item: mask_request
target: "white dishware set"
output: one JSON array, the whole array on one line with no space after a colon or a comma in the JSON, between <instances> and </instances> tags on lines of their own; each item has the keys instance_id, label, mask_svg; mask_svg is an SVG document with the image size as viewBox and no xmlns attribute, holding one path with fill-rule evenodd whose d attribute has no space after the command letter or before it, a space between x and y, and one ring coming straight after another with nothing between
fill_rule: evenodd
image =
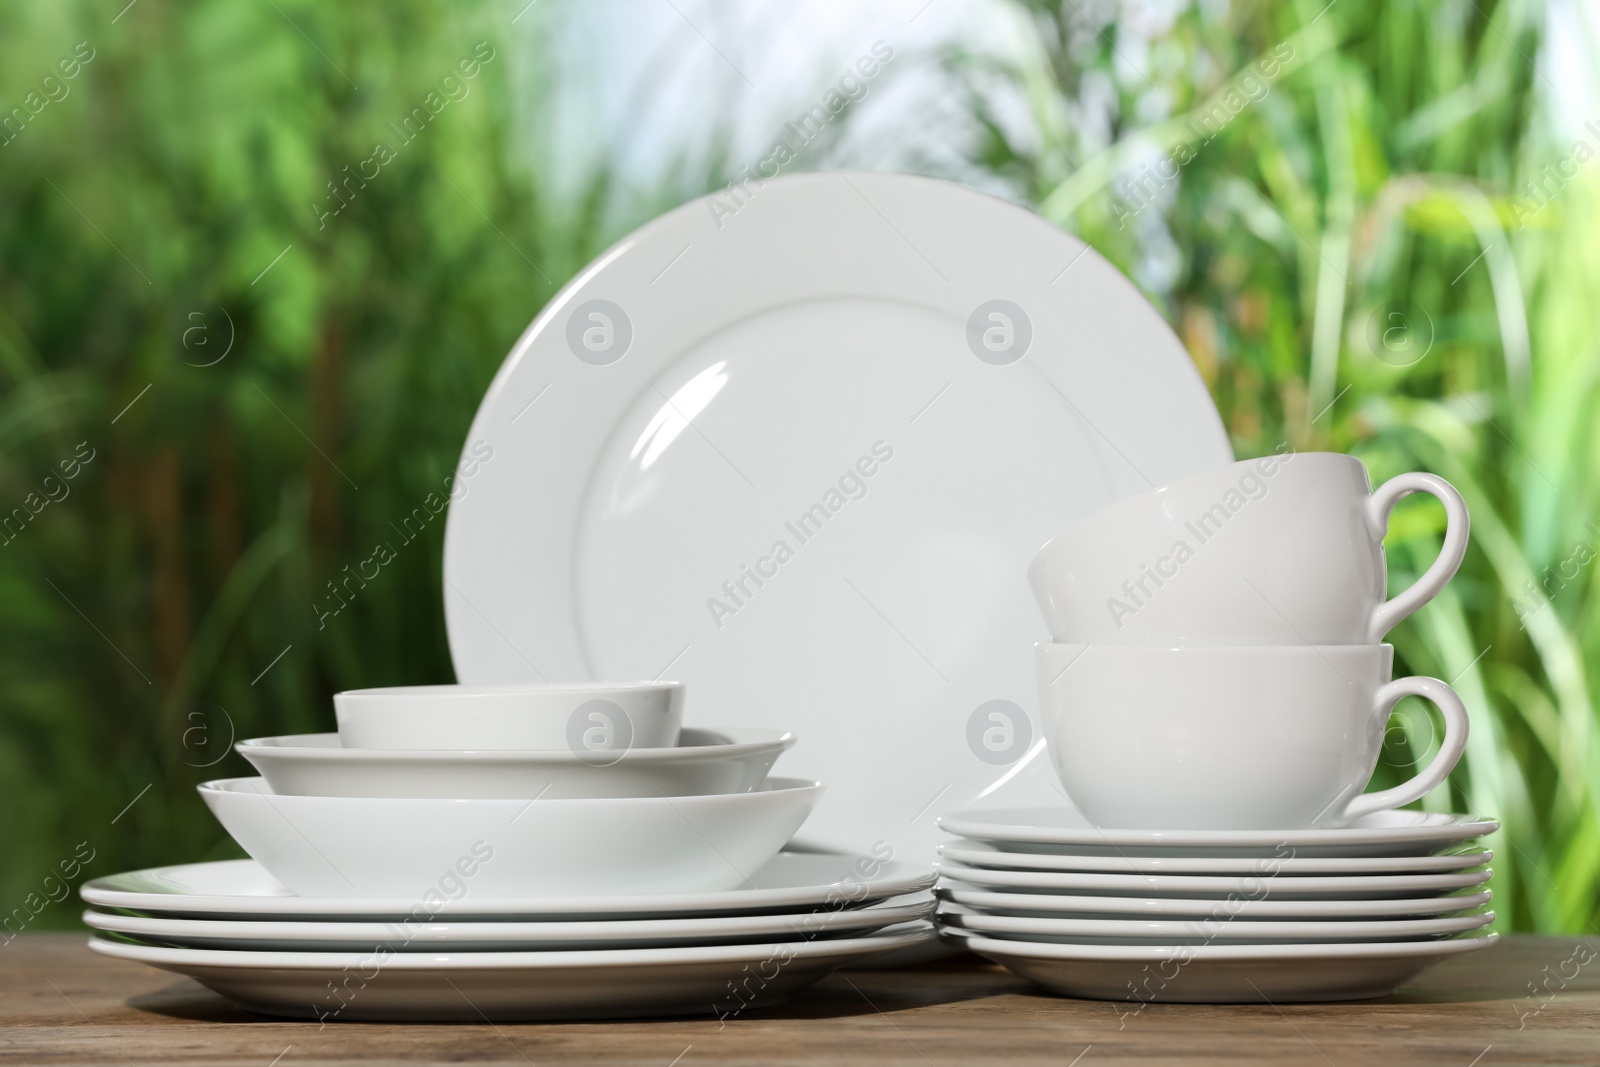
<instances>
[{"instance_id":1,"label":"white dishware set","mask_svg":"<svg viewBox=\"0 0 1600 1067\"><path fill-rule=\"evenodd\" d=\"M947 814L940 825L964 839L941 846L941 919L948 936L1059 993L1134 1001L1303 1000L1378 997L1440 958L1492 944L1493 935L1460 938L1488 926L1488 853L1465 844L1498 824L1469 817L1394 811L1443 782L1465 748L1466 709L1446 682L1420 676L1392 680L1393 649L1380 639L1449 582L1466 548L1468 516L1456 490L1430 474L1403 474L1372 492L1362 463L1344 455L1287 453L1219 468L1129 498L1064 529L1036 554L1028 576L1055 640L1037 645L1038 687L1049 753L1071 807ZM1441 555L1410 589L1388 601L1382 542L1390 511L1402 495L1429 492L1444 504L1448 523ZM1400 786L1367 793L1394 705L1413 694L1437 706L1446 728L1432 760Z\"/></svg>"},{"instance_id":2,"label":"white dishware set","mask_svg":"<svg viewBox=\"0 0 1600 1067\"><path fill-rule=\"evenodd\" d=\"M82 889L95 950L187 974L254 1011L319 1019L518 1019L709 1013L730 1014L779 1000L842 964L931 941L931 874L879 855L782 851L824 790L821 783L766 774L795 737L776 730L681 729L684 689L674 682L635 685L433 686L357 691L335 697L339 733L249 740L236 747L263 775L204 783L198 790L216 817L253 859L136 872L95 880Z\"/></svg>"},{"instance_id":3,"label":"white dishware set","mask_svg":"<svg viewBox=\"0 0 1600 1067\"><path fill-rule=\"evenodd\" d=\"M1444 682L1390 678L1392 652L1381 637L1450 580L1467 542L1467 514L1454 490L1432 475L1404 475L1371 492L1361 463L1339 455L1287 455L1237 465L1217 411L1181 342L1129 280L1082 242L1023 208L948 182L894 174L829 172L786 176L675 209L610 248L549 301L505 360L473 420L451 495L443 562L445 616L458 686L359 691L336 697L338 733L247 740L238 747L262 777L205 783L205 802L254 859L132 872L86 885L95 949L188 974L256 1011L321 1018L555 1018L740 1011L781 998L839 965L930 943L932 862L940 859L945 937L1064 992L1127 998L1130 969L1182 950L1221 976L1162 995L1229 1000L1247 979L1289 995L1362 995L1445 954L1488 942L1440 940L1482 923L1486 855L1466 844L1493 823L1391 811L1442 781L1466 740L1465 711ZM1411 490L1434 493L1450 516L1442 555L1409 591L1385 602L1384 527L1395 501ZM1408 784L1365 796L1389 708L1409 693L1434 701L1447 721L1440 753ZM1191 933L1229 895L1263 883L1211 941ZM1055 639L1040 646L1025 571ZM792 746L796 778L769 778L772 761ZM684 685L697 713L717 729L682 727ZM683 685L613 681L672 676Z\"/></svg>"}]
</instances>

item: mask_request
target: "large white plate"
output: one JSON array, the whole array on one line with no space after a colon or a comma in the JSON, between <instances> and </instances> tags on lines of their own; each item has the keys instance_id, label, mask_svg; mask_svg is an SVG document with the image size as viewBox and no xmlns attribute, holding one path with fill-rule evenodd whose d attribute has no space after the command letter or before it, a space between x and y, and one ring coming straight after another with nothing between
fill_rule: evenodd
<instances>
[{"instance_id":1,"label":"large white plate","mask_svg":"<svg viewBox=\"0 0 1600 1067\"><path fill-rule=\"evenodd\" d=\"M489 389L470 431L447 522L444 595L452 656L461 683L670 677L687 683L690 714L702 721L793 729L801 738L786 762L832 787L806 828L819 840L858 848L883 839L905 860L932 860L935 815L966 804L1028 761L998 796L1020 805L1058 798L1039 740L1031 644L1046 634L1024 577L1030 555L1064 524L1128 494L1233 460L1217 411L1181 344L1134 286L1085 245L1024 209L953 184L902 175L828 173L792 176L754 186L732 214L725 194L676 209L613 247L554 298L519 341Z\"/></svg>"},{"instance_id":2,"label":"large white plate","mask_svg":"<svg viewBox=\"0 0 1600 1067\"><path fill-rule=\"evenodd\" d=\"M1005 851L979 842L939 845L940 858L970 867L1017 870L1109 873L1274 875L1278 876L1445 872L1480 866L1493 859L1493 853L1485 850L1438 855L1404 856L1306 857L1290 854L1283 857L1186 856L1094 855L1048 854Z\"/></svg>"},{"instance_id":3,"label":"large white plate","mask_svg":"<svg viewBox=\"0 0 1600 1067\"><path fill-rule=\"evenodd\" d=\"M1046 808L960 811L939 818L942 829L1014 852L1075 855L1214 856L1289 858L1426 855L1462 841L1495 832L1499 822L1477 816L1409 811L1383 811L1359 818L1346 827L1326 829L1249 830L1151 830L1103 829L1091 826L1081 814L1058 803Z\"/></svg>"},{"instance_id":4,"label":"large white plate","mask_svg":"<svg viewBox=\"0 0 1600 1067\"><path fill-rule=\"evenodd\" d=\"M1235 900L1045 894L967 889L949 882L938 889L938 897L988 914L1027 917L1148 919L1157 917L1200 918L1231 914L1236 921L1307 919L1372 919L1443 915L1473 910L1491 901L1493 894L1489 890L1468 894L1404 899L1325 900L1292 898Z\"/></svg>"},{"instance_id":5,"label":"large white plate","mask_svg":"<svg viewBox=\"0 0 1600 1067\"><path fill-rule=\"evenodd\" d=\"M526 921L547 919L590 920L688 917L714 915L744 915L860 905L932 887L935 875L928 869L868 855L784 852L750 875L749 888L706 893L528 898L494 898L467 893L441 902L430 912L436 919ZM93 879L80 887L80 898L93 906L160 915L221 919L256 919L404 921L418 909L415 900L347 897L324 898L295 896L253 860L230 860L145 869Z\"/></svg>"},{"instance_id":6,"label":"large white plate","mask_svg":"<svg viewBox=\"0 0 1600 1067\"><path fill-rule=\"evenodd\" d=\"M1435 939L1476 930L1493 923L1494 913L1424 919L1301 921L1254 921L1233 923L1225 915L1216 919L1080 919L997 916L946 907L938 913L941 924L1004 939L1077 944L1147 944L1154 941L1171 946L1241 942L1280 944L1378 942Z\"/></svg>"},{"instance_id":7,"label":"large white plate","mask_svg":"<svg viewBox=\"0 0 1600 1067\"><path fill-rule=\"evenodd\" d=\"M915 923L869 937L727 946L542 952L366 953L231 951L137 945L91 936L89 947L105 955L140 962L191 977L250 1010L266 1014L334 1021L379 1020L480 1022L510 1020L607 1018L694 1014L733 1015L781 1001L841 965L881 953L923 944L934 938L931 923Z\"/></svg>"},{"instance_id":8,"label":"large white plate","mask_svg":"<svg viewBox=\"0 0 1600 1067\"><path fill-rule=\"evenodd\" d=\"M1023 890L1034 893L1102 893L1120 895L1263 899L1289 896L1330 899L1355 899L1435 895L1481 885L1489 881L1492 870L1435 874L1273 877L1266 875L1226 876L1114 874L988 870L941 863L937 869L942 883L988 888Z\"/></svg>"},{"instance_id":9,"label":"large white plate","mask_svg":"<svg viewBox=\"0 0 1600 1067\"><path fill-rule=\"evenodd\" d=\"M666 797L743 792L758 788L778 756L794 743L794 735L776 730L732 730L725 733L684 728L677 747L628 749L607 763L574 751L370 749L342 747L338 733L307 734L251 739L234 746L262 776L275 794L332 797L481 799Z\"/></svg>"},{"instance_id":10,"label":"large white plate","mask_svg":"<svg viewBox=\"0 0 1600 1067\"><path fill-rule=\"evenodd\" d=\"M82 920L92 928L150 941L189 947L254 950L365 951L381 946L397 951L527 951L543 949L627 948L727 944L765 940L833 937L848 932L856 936L901 923L928 918L935 907L931 898L917 901L838 910L668 919L517 922L468 921L440 922L427 918L389 923L267 920L244 921L154 917L86 910Z\"/></svg>"},{"instance_id":11,"label":"large white plate","mask_svg":"<svg viewBox=\"0 0 1600 1067\"><path fill-rule=\"evenodd\" d=\"M1368 999L1383 996L1442 959L1492 946L1499 938L1494 934L1454 940L1370 944L1212 945L1194 947L1061 945L993 939L946 932L953 940L1060 995L1085 998L1145 1002L1232 1003L1278 1003Z\"/></svg>"}]
</instances>

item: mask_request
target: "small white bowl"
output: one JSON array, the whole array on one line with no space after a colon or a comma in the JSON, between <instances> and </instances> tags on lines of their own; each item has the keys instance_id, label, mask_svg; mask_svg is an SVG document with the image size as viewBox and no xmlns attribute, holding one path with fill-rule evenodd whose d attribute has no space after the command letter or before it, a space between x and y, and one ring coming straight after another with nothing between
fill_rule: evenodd
<instances>
[{"instance_id":1,"label":"small white bowl","mask_svg":"<svg viewBox=\"0 0 1600 1067\"><path fill-rule=\"evenodd\" d=\"M684 728L675 748L634 748L607 762L568 751L486 751L353 749L341 747L338 734L329 733L262 738L243 741L234 748L255 766L274 794L337 797L483 799L565 799L678 796L748 792L760 786L778 756L794 744L794 734L776 730L701 730Z\"/></svg>"},{"instance_id":2,"label":"small white bowl","mask_svg":"<svg viewBox=\"0 0 1600 1067\"><path fill-rule=\"evenodd\" d=\"M813 809L825 787L809 780L773 778L756 791L711 796L556 800L483 799L463 800L277 796L261 778L232 778L200 784L199 793L226 830L268 872L299 896L407 898L436 911L467 896L526 898L550 896L677 893L736 889L780 850Z\"/></svg>"},{"instance_id":3,"label":"small white bowl","mask_svg":"<svg viewBox=\"0 0 1600 1067\"><path fill-rule=\"evenodd\" d=\"M674 747L681 726L684 686L673 681L616 684L434 685L360 689L334 695L338 733L345 748L456 750L512 749L521 750L564 750L604 757L637 748Z\"/></svg>"}]
</instances>

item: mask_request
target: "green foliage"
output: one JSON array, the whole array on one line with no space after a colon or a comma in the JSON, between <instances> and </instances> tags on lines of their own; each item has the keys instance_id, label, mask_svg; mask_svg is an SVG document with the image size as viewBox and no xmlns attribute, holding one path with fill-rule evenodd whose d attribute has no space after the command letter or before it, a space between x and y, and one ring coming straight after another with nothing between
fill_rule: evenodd
<instances>
[{"instance_id":1,"label":"green foliage","mask_svg":"<svg viewBox=\"0 0 1600 1067\"><path fill-rule=\"evenodd\" d=\"M13 909L84 839L97 852L88 874L237 852L197 800L194 782L249 769L229 748L229 738L333 728L329 692L350 686L451 680L438 579L444 497L476 405L515 338L562 281L604 246L595 214L555 202L521 152L509 53L519 45L507 14L484 4L332 6L289 0L253 5L207 0L180 5L139 3L116 22L104 3L7 5L0 14L0 104L20 107L48 74L54 99L0 138L0 372L0 518L24 508L0 539L0 773L8 818L0 823L0 909ZM343 581L383 543L395 554L369 582ZM69 902L49 905L31 926L75 922ZM56 64L81 41L89 58L70 80ZM94 458L63 479L80 441ZM68 496L31 513L47 491Z\"/></svg>"},{"instance_id":2,"label":"green foliage","mask_svg":"<svg viewBox=\"0 0 1600 1067\"><path fill-rule=\"evenodd\" d=\"M1380 3L1376 0L1240 6L1224 19L1190 7L1147 48L1128 23L1089 24L1082 4L1018 1L1025 57L1014 64L955 50L947 66L971 91L976 166L1001 177L1140 281L1180 332L1212 390L1241 457L1292 447L1353 452L1367 462L1376 482L1412 468L1435 471L1460 487L1473 513L1473 548L1451 588L1392 634L1400 670L1452 679L1474 714L1468 758L1428 807L1498 814L1506 829L1493 840L1499 926L1555 932L1592 930L1600 893L1600 750L1588 672L1600 661L1592 562L1600 553L1596 495L1600 424L1593 416L1600 359L1592 305L1600 264L1592 239L1600 219L1600 162L1584 162L1600 152L1600 127L1560 128L1568 98L1550 79L1533 4ZM1391 590L1408 585L1438 552L1443 509L1416 499L1398 509L1388 542ZM1396 718L1377 784L1398 782L1434 739L1420 707ZM1556 186L1542 167L1577 173Z\"/></svg>"},{"instance_id":3,"label":"green foliage","mask_svg":"<svg viewBox=\"0 0 1600 1067\"><path fill-rule=\"evenodd\" d=\"M126 11L68 1L0 8L0 128L0 181L0 527L0 783L0 912L19 907L84 840L96 851L87 873L237 854L192 791L200 779L244 771L229 738L332 728L328 695L339 688L450 679L438 583L443 516L431 517L483 392L516 336L555 290L624 226L669 206L701 179L681 168L661 189L620 192L603 167L561 196L528 144L556 87L511 62L537 50L535 23L484 4L140 3ZM1598 132L1554 129L1562 97L1541 68L1539 9L1514 0L1198 5L1144 42L1130 21L1088 24L1092 5L1016 0L1020 61L956 51L945 57L971 119L970 166L1081 235L1145 286L1194 354L1242 456L1290 446L1353 451L1382 479L1406 469L1433 469L1460 487L1474 512L1473 549L1452 588L1393 634L1403 669L1453 679L1475 714L1469 759L1429 805L1499 814L1507 830L1494 841L1501 926L1552 931L1591 929L1600 885L1600 748L1588 673L1600 652L1591 561L1600 551L1595 331L1587 294L1600 290L1598 162L1537 202L1522 187ZM1392 586L1405 586L1437 552L1442 516L1430 500L1400 508L1389 541ZM1395 781L1431 742L1426 716L1413 712L1395 732L1380 776ZM331 590L383 544L394 551L376 578ZM77 908L67 901L42 907L32 927L71 924Z\"/></svg>"}]
</instances>

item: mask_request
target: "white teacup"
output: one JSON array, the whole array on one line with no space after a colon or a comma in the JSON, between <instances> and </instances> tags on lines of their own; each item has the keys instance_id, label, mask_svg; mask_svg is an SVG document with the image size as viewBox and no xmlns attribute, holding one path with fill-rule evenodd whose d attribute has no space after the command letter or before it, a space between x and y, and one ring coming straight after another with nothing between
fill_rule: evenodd
<instances>
[{"instance_id":1,"label":"white teacup","mask_svg":"<svg viewBox=\"0 0 1600 1067\"><path fill-rule=\"evenodd\" d=\"M1365 465L1351 456L1333 453L1292 453L1232 464L1136 495L1097 512L1063 530L1036 554L1029 568L1030 583L1055 640L1068 643L1177 644L1376 644L1400 621L1434 597L1457 572L1468 542L1469 515L1461 495L1443 479L1427 473L1400 474L1372 492ZM1429 492L1444 504L1448 521L1440 556L1410 588L1387 601L1383 540L1391 510L1399 499L1412 492Z\"/></svg>"},{"instance_id":2,"label":"white teacup","mask_svg":"<svg viewBox=\"0 0 1600 1067\"><path fill-rule=\"evenodd\" d=\"M684 686L676 681L620 684L563 684L486 686L434 685L361 689L335 694L334 702L341 745L348 748L466 750L478 749L568 750L602 759L619 756L631 748L658 748L676 746L682 719Z\"/></svg>"},{"instance_id":3,"label":"white teacup","mask_svg":"<svg viewBox=\"0 0 1600 1067\"><path fill-rule=\"evenodd\" d=\"M1415 801L1443 781L1462 755L1468 734L1467 710L1449 684L1429 677L1390 678L1394 651L1390 645L1160 647L1042 643L1036 646L1041 712L1048 750L1065 790L1078 810L1097 827L1138 829L1287 829L1344 825L1357 817ZM1437 755L1409 781L1378 793L1363 793L1379 758L1390 710L1407 695L1421 696L1439 707L1446 728Z\"/></svg>"}]
</instances>

